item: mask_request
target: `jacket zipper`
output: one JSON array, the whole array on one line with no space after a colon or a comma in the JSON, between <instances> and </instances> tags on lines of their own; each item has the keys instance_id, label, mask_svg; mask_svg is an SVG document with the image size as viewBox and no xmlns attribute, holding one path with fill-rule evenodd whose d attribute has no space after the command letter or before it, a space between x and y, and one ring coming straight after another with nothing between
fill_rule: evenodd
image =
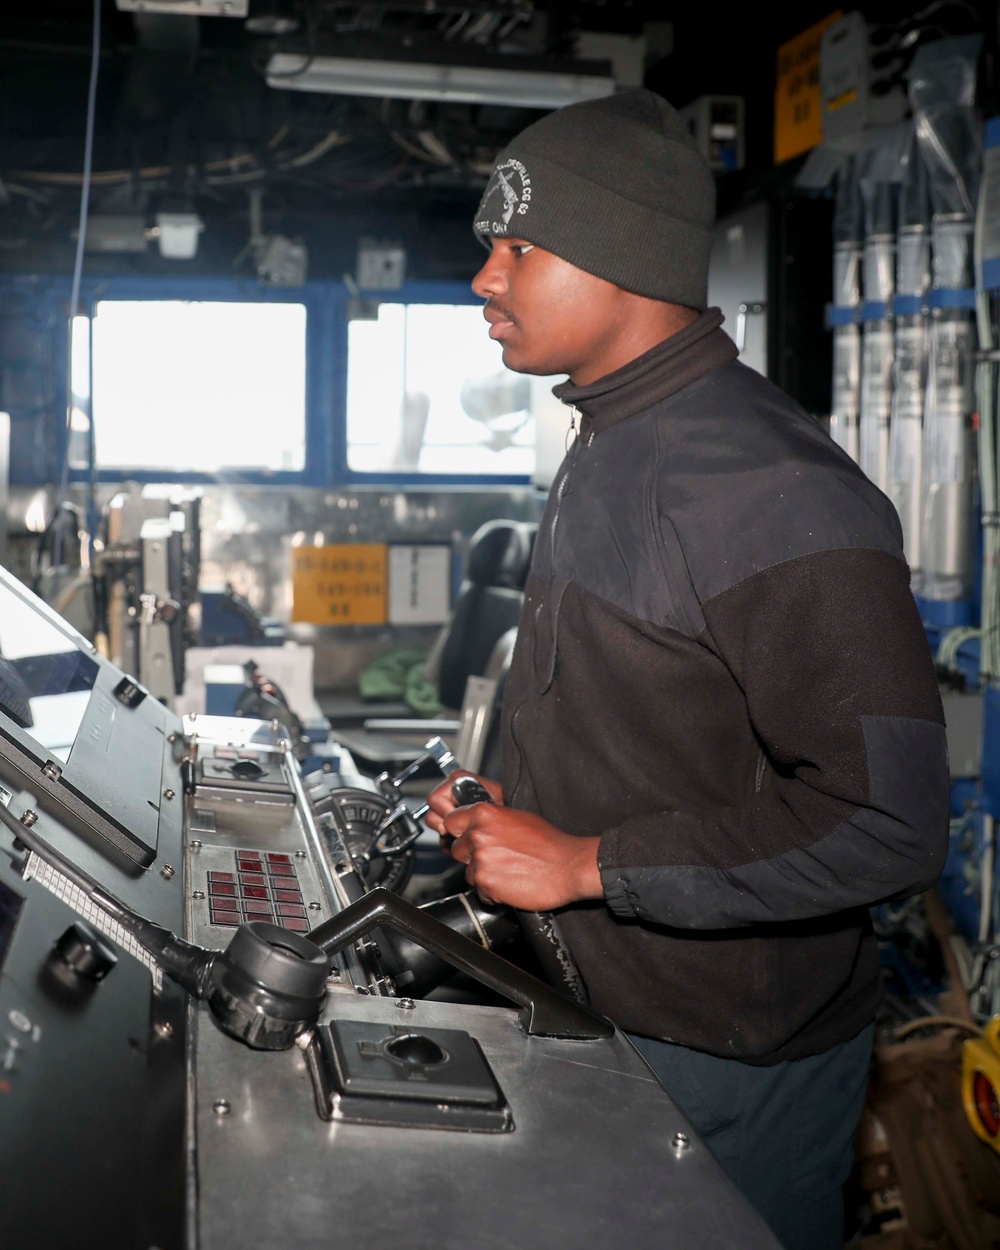
<instances>
[{"instance_id":1,"label":"jacket zipper","mask_svg":"<svg viewBox=\"0 0 1000 1250\"><path fill-rule=\"evenodd\" d=\"M571 411L571 417L569 429L567 433L567 441L571 432L574 436L573 441L567 447L567 461L566 470L559 484L556 494L556 501L549 533L550 543L550 561L554 572L556 530L560 513L562 501L569 481L572 465L575 460L579 442L579 436L576 429L576 422L579 415L578 411L574 406Z\"/></svg>"},{"instance_id":2,"label":"jacket zipper","mask_svg":"<svg viewBox=\"0 0 1000 1250\"><path fill-rule=\"evenodd\" d=\"M574 406L571 411L570 425L567 434L567 444L566 449L567 461L566 470L557 488L555 505L549 531L550 549L550 567L554 568L556 530L562 501L569 479L571 468L570 457L575 458L579 440L577 428L578 411ZM516 723L524 704L523 700L512 713L509 725L509 732L516 747L517 771L512 792L505 800L512 804L520 787L523 769L523 753L515 731ZM593 434L590 435L587 446L592 442ZM571 443L569 439L570 434L574 435Z\"/></svg>"}]
</instances>

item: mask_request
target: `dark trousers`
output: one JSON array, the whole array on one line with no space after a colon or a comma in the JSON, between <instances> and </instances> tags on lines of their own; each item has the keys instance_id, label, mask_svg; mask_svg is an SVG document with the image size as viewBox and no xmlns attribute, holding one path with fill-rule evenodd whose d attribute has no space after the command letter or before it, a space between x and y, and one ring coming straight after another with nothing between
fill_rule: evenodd
<instances>
[{"instance_id":1,"label":"dark trousers","mask_svg":"<svg viewBox=\"0 0 1000 1250\"><path fill-rule=\"evenodd\" d=\"M872 1024L856 1037L817 1056L765 1066L755 1066L639 1036L630 1038L728 1176L769 1224L785 1250L842 1250L844 1235L843 1187L852 1169L855 1133L864 1105L874 1033Z\"/></svg>"}]
</instances>

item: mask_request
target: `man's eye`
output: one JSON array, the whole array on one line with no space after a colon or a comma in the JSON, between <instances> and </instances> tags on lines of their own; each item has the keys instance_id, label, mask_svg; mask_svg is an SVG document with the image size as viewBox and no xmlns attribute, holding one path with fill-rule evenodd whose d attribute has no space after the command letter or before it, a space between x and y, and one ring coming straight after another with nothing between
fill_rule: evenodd
<instances>
[{"instance_id":1,"label":"man's eye","mask_svg":"<svg viewBox=\"0 0 1000 1250\"><path fill-rule=\"evenodd\" d=\"M525 255L534 249L535 245L528 243L522 244L511 244L511 249L516 255L521 256Z\"/></svg>"}]
</instances>

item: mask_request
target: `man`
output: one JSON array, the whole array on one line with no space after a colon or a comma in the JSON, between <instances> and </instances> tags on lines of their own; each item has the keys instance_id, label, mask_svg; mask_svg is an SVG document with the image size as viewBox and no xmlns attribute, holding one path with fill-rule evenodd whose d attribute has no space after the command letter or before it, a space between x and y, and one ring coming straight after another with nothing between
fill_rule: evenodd
<instances>
[{"instance_id":1,"label":"man","mask_svg":"<svg viewBox=\"0 0 1000 1250\"><path fill-rule=\"evenodd\" d=\"M636 90L551 113L522 132L501 155L476 217L476 230L492 251L473 284L509 368L570 377L555 392L579 414L579 431L551 490L539 533L503 706L503 786L485 782L496 803L457 807L447 784L434 791L431 820L484 898L523 909L555 910L595 1006L626 1030L720 1162L791 1250L824 1250L842 1245L842 1194L864 1097L881 976L867 908L881 899L923 891L936 879L946 852L949 780L942 712L928 647L913 601L894 508L814 421L765 379L743 366L705 295L715 197L712 176L675 111L652 92Z\"/></svg>"}]
</instances>

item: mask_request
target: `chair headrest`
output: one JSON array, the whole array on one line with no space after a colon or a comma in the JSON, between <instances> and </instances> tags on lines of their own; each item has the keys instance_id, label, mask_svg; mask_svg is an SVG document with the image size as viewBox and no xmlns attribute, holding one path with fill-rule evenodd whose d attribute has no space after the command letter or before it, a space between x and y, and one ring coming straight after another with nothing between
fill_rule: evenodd
<instances>
[{"instance_id":1,"label":"chair headrest","mask_svg":"<svg viewBox=\"0 0 1000 1250\"><path fill-rule=\"evenodd\" d=\"M484 523L474 534L470 542L466 567L466 579L477 584L522 589L527 576L534 538L538 526L534 523L504 520L495 520Z\"/></svg>"}]
</instances>

